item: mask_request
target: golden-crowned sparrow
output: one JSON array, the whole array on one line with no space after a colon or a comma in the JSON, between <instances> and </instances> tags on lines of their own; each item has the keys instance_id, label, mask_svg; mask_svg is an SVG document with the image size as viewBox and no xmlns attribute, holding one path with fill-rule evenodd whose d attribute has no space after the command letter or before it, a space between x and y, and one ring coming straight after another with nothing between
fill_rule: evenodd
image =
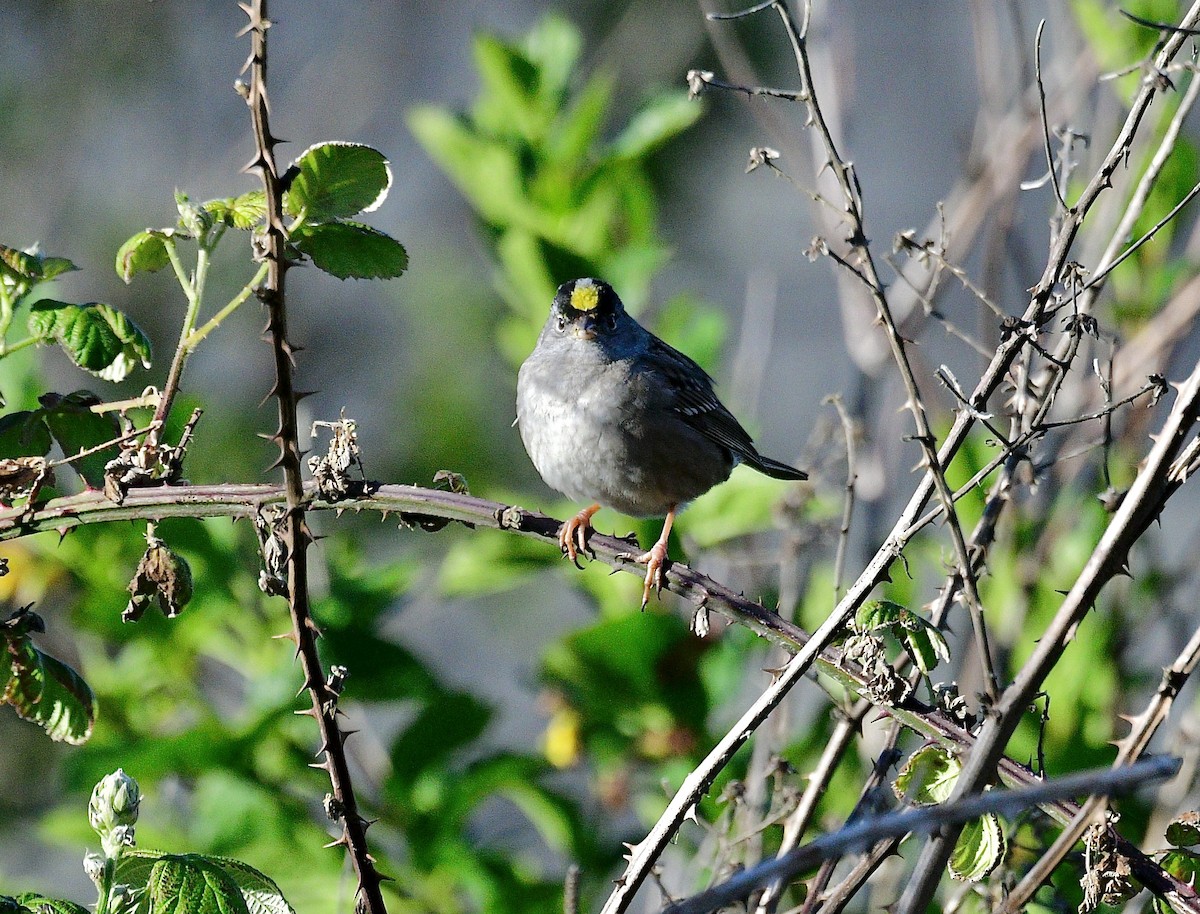
<instances>
[{"instance_id":1,"label":"golden-crowned sparrow","mask_svg":"<svg viewBox=\"0 0 1200 914\"><path fill-rule=\"evenodd\" d=\"M691 359L659 339L630 317L612 286L598 279L583 278L561 284L535 348L518 371L517 421L524 446L545 482L571 499L592 503L563 525L558 535L563 552L574 561L584 551L591 518L603 505L636 517L666 516L662 534L651 549L633 560L647 566L643 595L643 608L653 587L661 591L668 538L676 509L728 478L735 464L743 463L771 477L788 480L806 479L806 473L759 454L747 433L714 393L711 378Z\"/></svg>"}]
</instances>

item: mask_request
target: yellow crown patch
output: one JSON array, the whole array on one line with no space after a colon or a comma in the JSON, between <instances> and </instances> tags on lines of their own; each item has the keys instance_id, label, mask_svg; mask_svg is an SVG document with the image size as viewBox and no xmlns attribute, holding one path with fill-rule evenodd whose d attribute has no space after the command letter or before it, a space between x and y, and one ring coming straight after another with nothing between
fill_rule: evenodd
<instances>
[{"instance_id":1,"label":"yellow crown patch","mask_svg":"<svg viewBox=\"0 0 1200 914\"><path fill-rule=\"evenodd\" d=\"M591 284L584 285L579 284L571 291L570 306L577 311L588 312L595 309L599 303L599 292L596 286Z\"/></svg>"}]
</instances>

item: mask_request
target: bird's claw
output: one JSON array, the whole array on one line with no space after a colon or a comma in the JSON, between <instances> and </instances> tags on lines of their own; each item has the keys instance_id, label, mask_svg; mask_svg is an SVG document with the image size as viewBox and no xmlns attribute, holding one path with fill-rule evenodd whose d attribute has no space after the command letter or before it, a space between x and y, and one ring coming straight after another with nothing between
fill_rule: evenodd
<instances>
[{"instance_id":1,"label":"bird's claw","mask_svg":"<svg viewBox=\"0 0 1200 914\"><path fill-rule=\"evenodd\" d=\"M562 553L565 557L569 558L576 567L582 569L582 565L578 562L578 555L582 552L591 559L595 559L595 553L588 543L589 534L592 529L590 521L597 508L589 508L581 511L563 523L558 532L558 539Z\"/></svg>"},{"instance_id":2,"label":"bird's claw","mask_svg":"<svg viewBox=\"0 0 1200 914\"><path fill-rule=\"evenodd\" d=\"M667 554L667 544L660 540L648 551L639 556L631 554L623 554L618 557L627 559L635 563L647 565L647 569L644 583L641 607L644 612L648 604L652 589L661 599L661 592L665 583L665 569L668 563Z\"/></svg>"}]
</instances>

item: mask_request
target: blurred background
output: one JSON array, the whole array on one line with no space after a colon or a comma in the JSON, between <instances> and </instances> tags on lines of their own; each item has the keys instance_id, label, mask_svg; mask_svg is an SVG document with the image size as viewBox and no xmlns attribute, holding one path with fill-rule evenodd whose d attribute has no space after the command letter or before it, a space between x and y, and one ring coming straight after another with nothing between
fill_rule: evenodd
<instances>
[{"instance_id":1,"label":"blurred background","mask_svg":"<svg viewBox=\"0 0 1200 914\"><path fill-rule=\"evenodd\" d=\"M864 427L850 573L908 491L917 448L903 443L902 394L826 259L805 256L815 235L830 231L805 191L816 186L802 109L788 102L713 91L686 102L686 73L699 67L731 81L798 89L791 52L773 15L717 25L692 1L272 3L269 97L283 160L324 139L368 143L390 158L395 181L386 203L366 220L406 245L411 269L395 282L338 281L311 268L289 273L289 335L301 346L302 421L354 417L370 479L426 485L443 468L464 474L473 494L560 514L571 507L538 480L513 427L516 366L532 345L555 283L600 269L647 324L700 360L764 452L812 471L807 488L737 476L684 513L675 554L752 596L789 599L807 625L827 611L845 465L841 426L826 397L840 393ZM350 719L369 724L351 744L385 871L399 873L399 910L554 910L565 861L579 859L598 892L621 839L636 836L672 781L763 685L767 655L739 632L699 642L674 598L637 615L635 578L566 568L546 546L450 529L434 535L396 529L394 519L317 517L316 586L329 659L350 666ZM285 606L258 595L253 534L246 524L179 522L161 530L194 566L198 597L180 620L120 625L126 583L141 550L133 528L5 544L14 573L0 583L13 607L35 599L49 629L44 643L77 664L102 698L96 734L85 749L62 749L6 711L0 714L0 890L31 888L88 903L90 889L79 864L88 837L82 808L94 780L119 764L144 783L143 845L239 855L276 878L298 910L350 909L352 889L336 853L319 851L321 779L302 770L316 736L289 714L299 675L273 633L285 627ZM111 267L120 242L142 228L174 224L176 188L198 201L253 189L248 110L233 88L249 49L236 3L2 2L0 6L0 243L71 258L81 269L55 283L57 298L107 302L128 313L153 339L156 364L102 395L131 395L163 379L184 305L169 271L123 283ZM1066 4L855 1L817 4L817 82L865 192L868 232L884 252L897 232L937 225L937 208L969 171L981 115L1028 90L1033 29L1047 17L1045 56L1061 68L1098 69ZM253 299L207 340L187 366L185 400L206 407L185 471L192 482L262 481L274 453L253 434L275 428L269 348L258 339L264 318ZM999 241L970 253L1002 311L1019 314L1043 256L1050 189L977 204ZM491 131L537 171L540 212L603 237L574 247L541 226L533 255L515 213L492 211L469 152L455 160L447 140ZM504 47L530 51L513 72L560 100L593 99L596 135L566 159L504 122ZM100 386L53 350L12 355L0 367L7 409L29 408L37 392ZM980 357L936 327L914 349L939 423L953 404L929 373L946 362L970 385ZM251 276L245 237L229 235L216 261L208 294L215 310ZM796 699L795 764L820 747L829 721L810 696ZM938 299L947 317L978 330L978 308L960 287ZM1045 166L1026 136L1012 152L1015 181L1037 178ZM615 215L598 215L575 195L583 179L611 191ZM746 164L757 145L779 150L782 175ZM900 588L927 597L942 572L934 549L931 573ZM1103 756L1106 734L1094 732L1078 763ZM631 521L604 512L597 526L623 534ZM1098 130L1113 123L1114 102L1096 102ZM627 128L644 114L652 140L640 144ZM644 542L658 532L653 521L636 526ZM1111 19L1105 4L1077 4Z\"/></svg>"}]
</instances>

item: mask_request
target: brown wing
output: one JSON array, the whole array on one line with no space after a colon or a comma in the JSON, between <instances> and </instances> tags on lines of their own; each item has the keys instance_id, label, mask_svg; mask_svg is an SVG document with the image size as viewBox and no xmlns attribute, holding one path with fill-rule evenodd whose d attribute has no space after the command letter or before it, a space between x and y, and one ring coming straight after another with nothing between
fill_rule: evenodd
<instances>
[{"instance_id":1,"label":"brown wing","mask_svg":"<svg viewBox=\"0 0 1200 914\"><path fill-rule=\"evenodd\" d=\"M740 459L753 461L758 456L750 436L714 393L712 379L690 358L657 338L652 338L648 353L651 363L665 375L666 385L670 392L669 407L681 418L699 432L736 455Z\"/></svg>"}]
</instances>

